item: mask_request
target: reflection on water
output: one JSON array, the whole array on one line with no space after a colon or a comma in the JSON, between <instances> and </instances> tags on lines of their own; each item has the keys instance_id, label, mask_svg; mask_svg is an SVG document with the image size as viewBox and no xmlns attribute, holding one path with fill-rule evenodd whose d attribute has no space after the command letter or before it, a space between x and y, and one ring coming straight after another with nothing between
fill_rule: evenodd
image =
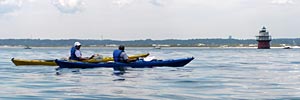
<instances>
[{"instance_id":1,"label":"reflection on water","mask_svg":"<svg viewBox=\"0 0 300 100\"><path fill-rule=\"evenodd\" d=\"M164 59L188 57L196 57L193 61L185 67L175 68L161 67L163 68L143 68L137 69L129 68L124 75L117 75L113 74L113 69L107 68L83 69L65 69L61 70L58 76L54 67L42 66L14 66L10 60L12 57L26 59L55 59L68 56L69 52L69 48L36 48L28 50L21 48L1 48L2 55L0 61L0 89L0 99L92 99L300 99L300 74L299 70L300 58L299 49L291 49L287 50L281 49L259 50L257 49L241 49L201 48L165 48L161 49L145 48L127 48L128 54L149 53L159 59ZM82 48L83 56L89 56L95 53L101 54L105 56L112 56L112 52L113 48Z\"/></svg>"}]
</instances>

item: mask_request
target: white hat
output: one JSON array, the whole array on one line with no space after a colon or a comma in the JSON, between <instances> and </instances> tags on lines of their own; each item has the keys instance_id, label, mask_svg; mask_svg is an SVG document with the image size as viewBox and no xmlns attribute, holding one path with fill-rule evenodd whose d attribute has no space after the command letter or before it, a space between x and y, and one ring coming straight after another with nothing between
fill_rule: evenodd
<instances>
[{"instance_id":1,"label":"white hat","mask_svg":"<svg viewBox=\"0 0 300 100\"><path fill-rule=\"evenodd\" d=\"M76 42L75 41L74 46L80 46L81 45L80 42Z\"/></svg>"}]
</instances>

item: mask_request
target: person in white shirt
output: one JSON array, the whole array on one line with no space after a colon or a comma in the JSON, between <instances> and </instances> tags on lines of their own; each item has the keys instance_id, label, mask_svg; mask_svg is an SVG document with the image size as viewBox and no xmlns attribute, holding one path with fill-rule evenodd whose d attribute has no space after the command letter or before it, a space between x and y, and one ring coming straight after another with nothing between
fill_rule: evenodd
<instances>
[{"instance_id":1,"label":"person in white shirt","mask_svg":"<svg viewBox=\"0 0 300 100\"><path fill-rule=\"evenodd\" d=\"M80 50L81 44L80 42L75 42L73 47L72 47L70 51L70 55L71 55L69 59L72 60L78 60L78 61L91 59L94 55L91 57L82 57L82 54Z\"/></svg>"}]
</instances>

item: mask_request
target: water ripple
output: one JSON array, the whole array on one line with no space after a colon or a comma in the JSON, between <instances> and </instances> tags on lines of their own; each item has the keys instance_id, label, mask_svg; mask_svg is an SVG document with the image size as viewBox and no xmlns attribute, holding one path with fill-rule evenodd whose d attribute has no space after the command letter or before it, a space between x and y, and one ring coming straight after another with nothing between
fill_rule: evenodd
<instances>
[{"instance_id":1,"label":"water ripple","mask_svg":"<svg viewBox=\"0 0 300 100\"><path fill-rule=\"evenodd\" d=\"M127 48L128 54L145 53L149 53L159 59L165 59L187 57L196 57L193 61L185 67L175 68L156 68L134 69L128 69L124 75L116 76L112 73L112 69L107 68L85 69L66 69L62 70L60 75L56 75L55 67L39 66L14 66L10 60L11 58L36 59L55 59L68 56L69 52L69 48L35 48L31 50L25 50L21 48L1 48L1 52L5 52L0 60L0 89L0 99L62 99L66 100L83 99L131 99L136 100L161 99L167 100L180 99L186 100L211 99L300 99L300 80L300 60L300 54L297 49L290 50L276 49L265 50L251 49L215 48L164 48L159 50L150 48ZM91 55L95 53L99 53L105 56L111 56L113 48L83 48L82 51L85 56ZM119 77L125 78L125 80L119 81L113 81Z\"/></svg>"}]
</instances>

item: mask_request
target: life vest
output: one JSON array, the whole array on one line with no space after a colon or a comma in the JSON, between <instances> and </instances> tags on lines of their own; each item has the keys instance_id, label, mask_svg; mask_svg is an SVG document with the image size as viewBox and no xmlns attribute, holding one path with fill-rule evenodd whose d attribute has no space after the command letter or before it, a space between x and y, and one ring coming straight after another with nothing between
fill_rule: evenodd
<instances>
[{"instance_id":1,"label":"life vest","mask_svg":"<svg viewBox=\"0 0 300 100\"><path fill-rule=\"evenodd\" d=\"M76 52L76 48L74 47L72 47L70 51L70 58L68 59L73 60L79 60L79 56L78 58L75 53Z\"/></svg>"},{"instance_id":2,"label":"life vest","mask_svg":"<svg viewBox=\"0 0 300 100\"><path fill-rule=\"evenodd\" d=\"M114 61L117 62L122 62L123 59L120 57L122 52L124 51L120 50L114 50L113 55Z\"/></svg>"}]
</instances>

